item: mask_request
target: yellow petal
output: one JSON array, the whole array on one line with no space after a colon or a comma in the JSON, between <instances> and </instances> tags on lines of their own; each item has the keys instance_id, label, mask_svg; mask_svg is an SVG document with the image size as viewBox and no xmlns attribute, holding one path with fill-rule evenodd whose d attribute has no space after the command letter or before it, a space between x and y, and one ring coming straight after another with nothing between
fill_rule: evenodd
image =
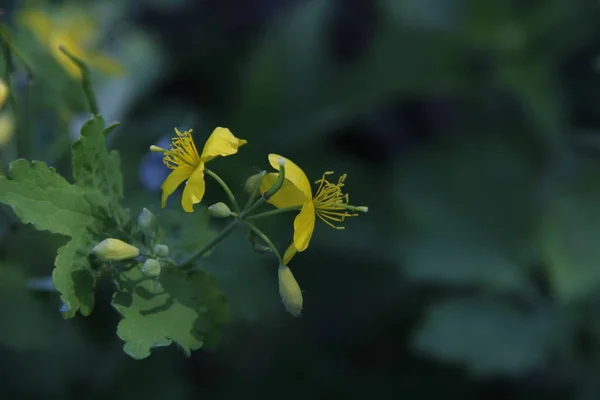
<instances>
[{"instance_id":1,"label":"yellow petal","mask_svg":"<svg viewBox=\"0 0 600 400\"><path fill-rule=\"evenodd\" d=\"M275 193L268 201L271 204L278 208L282 208L294 206L300 206L310 199L305 197L305 196L294 184L287 180L285 180L283 185L280 190ZM262 194L271 188L278 178L278 173L269 173L264 176L260 186L260 193Z\"/></svg>"},{"instance_id":2,"label":"yellow petal","mask_svg":"<svg viewBox=\"0 0 600 400\"><path fill-rule=\"evenodd\" d=\"M201 159L203 162L207 162L218 156L228 156L237 153L239 147L240 147L248 142L245 140L239 139L234 136L228 128L217 127L207 140L201 155Z\"/></svg>"},{"instance_id":3,"label":"yellow petal","mask_svg":"<svg viewBox=\"0 0 600 400\"><path fill-rule=\"evenodd\" d=\"M193 204L199 203L202 199L204 195L205 191L204 169L204 165L202 162L195 170L188 180L182 196L182 206L185 212L193 212Z\"/></svg>"},{"instance_id":4,"label":"yellow petal","mask_svg":"<svg viewBox=\"0 0 600 400\"><path fill-rule=\"evenodd\" d=\"M0 109L3 108L8 97L9 91L8 85L7 85L5 81L0 79Z\"/></svg>"},{"instance_id":5,"label":"yellow petal","mask_svg":"<svg viewBox=\"0 0 600 400\"><path fill-rule=\"evenodd\" d=\"M4 112L0 114L0 148L4 147L11 139L14 135L15 131L15 124L14 117L12 113Z\"/></svg>"},{"instance_id":6,"label":"yellow petal","mask_svg":"<svg viewBox=\"0 0 600 400\"><path fill-rule=\"evenodd\" d=\"M304 194L307 199L312 199L312 195L311 186L309 181L306 175L301 168L297 166L294 162L286 158L276 154L269 154L268 158L271 165L274 169L279 170L279 158L283 159L285 162L285 178L290 181Z\"/></svg>"},{"instance_id":7,"label":"yellow petal","mask_svg":"<svg viewBox=\"0 0 600 400\"><path fill-rule=\"evenodd\" d=\"M190 177L194 170L186 166L181 166L172 171L162 184L162 192L161 207L164 208L166 204L167 199L177 188L181 183Z\"/></svg>"},{"instance_id":8,"label":"yellow petal","mask_svg":"<svg viewBox=\"0 0 600 400\"><path fill-rule=\"evenodd\" d=\"M294 221L294 245L299 253L300 252L305 251L308 246L314 230L315 222L315 211L313 201L307 201L303 206L300 212L296 217Z\"/></svg>"},{"instance_id":9,"label":"yellow petal","mask_svg":"<svg viewBox=\"0 0 600 400\"><path fill-rule=\"evenodd\" d=\"M286 250L283 257L283 261L285 265L288 265L291 260L297 253L294 243L292 243Z\"/></svg>"}]
</instances>

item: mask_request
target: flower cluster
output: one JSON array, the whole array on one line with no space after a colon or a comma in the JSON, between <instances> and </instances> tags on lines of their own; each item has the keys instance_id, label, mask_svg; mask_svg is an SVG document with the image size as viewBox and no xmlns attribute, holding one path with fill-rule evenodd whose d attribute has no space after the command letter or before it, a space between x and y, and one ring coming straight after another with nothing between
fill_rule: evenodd
<instances>
[{"instance_id":1,"label":"flower cluster","mask_svg":"<svg viewBox=\"0 0 600 400\"><path fill-rule=\"evenodd\" d=\"M292 258L299 252L303 252L308 248L314 231L317 218L336 230L345 229L342 225L346 218L357 216L357 212L367 212L369 208L349 205L349 195L343 192L346 174L341 175L336 181L327 180L334 172L326 171L319 180L314 181L314 192L310 181L305 172L294 162L278 154L269 154L268 159L270 165L276 172L267 173L263 172L248 178L245 187L251 196L244 210L240 210L236 200L229 188L218 175L206 168L206 163L219 156L223 157L236 154L247 141L234 136L229 129L217 127L207 139L202 152L198 152L192 136L192 130L181 132L176 128L169 149L151 146L150 151L163 153L163 163L172 171L161 186L162 192L161 206L165 208L168 197L184 182L186 183L181 200L182 209L187 212L194 212L193 206L201 201L205 193L205 174L212 176L223 188L229 196L234 212L225 204L220 202L209 207L209 211L212 216L220 218L232 217L250 230L250 238L258 252L271 251L277 256L280 265L278 274L279 278L280 295L287 310L294 316L299 316L302 308L302 293L288 265ZM299 211L293 223L293 239L282 257L269 238L256 227L253 221L260 218L288 211ZM255 214L251 213L263 202L271 204L276 210ZM260 238L268 246L256 245L255 237Z\"/></svg>"}]
</instances>

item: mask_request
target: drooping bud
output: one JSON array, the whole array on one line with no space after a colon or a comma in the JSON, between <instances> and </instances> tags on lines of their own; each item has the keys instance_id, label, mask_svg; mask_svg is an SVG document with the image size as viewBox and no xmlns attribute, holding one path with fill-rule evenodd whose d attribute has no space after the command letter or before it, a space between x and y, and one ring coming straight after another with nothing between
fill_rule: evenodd
<instances>
[{"instance_id":1,"label":"drooping bud","mask_svg":"<svg viewBox=\"0 0 600 400\"><path fill-rule=\"evenodd\" d=\"M139 255L139 250L138 248L118 239L108 238L99 243L92 249L92 253L96 255L99 258L106 261L120 261L134 258Z\"/></svg>"},{"instance_id":2,"label":"drooping bud","mask_svg":"<svg viewBox=\"0 0 600 400\"><path fill-rule=\"evenodd\" d=\"M147 259L144 263L141 270L145 275L152 277L156 277L156 276L160 275L161 268L160 264L157 260L151 259Z\"/></svg>"},{"instance_id":3,"label":"drooping bud","mask_svg":"<svg viewBox=\"0 0 600 400\"><path fill-rule=\"evenodd\" d=\"M153 250L155 254L159 257L167 257L169 253L169 249L168 246L161 244L157 244L154 248Z\"/></svg>"},{"instance_id":4,"label":"drooping bud","mask_svg":"<svg viewBox=\"0 0 600 400\"><path fill-rule=\"evenodd\" d=\"M208 207L209 214L213 217L218 218L226 218L230 216L231 216L231 211L228 206L224 203L222 202L218 202Z\"/></svg>"},{"instance_id":5,"label":"drooping bud","mask_svg":"<svg viewBox=\"0 0 600 400\"><path fill-rule=\"evenodd\" d=\"M144 234L148 236L152 236L154 232L156 225L156 216L146 208L143 208L138 217L138 225L140 229Z\"/></svg>"},{"instance_id":6,"label":"drooping bud","mask_svg":"<svg viewBox=\"0 0 600 400\"><path fill-rule=\"evenodd\" d=\"M300 316L303 303L303 298L301 290L297 282L290 269L284 265L280 265L278 270L279 292L286 310L294 317Z\"/></svg>"},{"instance_id":7,"label":"drooping bud","mask_svg":"<svg viewBox=\"0 0 600 400\"><path fill-rule=\"evenodd\" d=\"M262 179L266 174L266 171L263 171L259 173L251 176L247 179L244 185L244 189L247 194L253 194L256 189L257 189L259 184Z\"/></svg>"}]
</instances>

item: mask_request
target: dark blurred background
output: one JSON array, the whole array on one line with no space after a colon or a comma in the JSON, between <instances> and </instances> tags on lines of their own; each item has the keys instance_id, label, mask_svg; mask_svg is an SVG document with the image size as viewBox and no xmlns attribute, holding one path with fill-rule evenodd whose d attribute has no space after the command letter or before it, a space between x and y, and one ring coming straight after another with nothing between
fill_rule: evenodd
<instances>
[{"instance_id":1,"label":"dark blurred background","mask_svg":"<svg viewBox=\"0 0 600 400\"><path fill-rule=\"evenodd\" d=\"M289 264L305 294L303 316L294 320L283 308L278 293L275 261L254 253L242 234L232 236L205 260L205 268L216 275L232 306L233 318L217 351L195 351L189 359L174 346L154 350L150 358L136 362L124 354L115 330L119 315L110 307L111 285L98 287L97 307L91 317L62 321L58 294L44 289L44 277L50 276L57 248L67 240L20 224L5 206L0 221L0 398L112 399L273 398L300 399L402 398L407 399L600 399L600 73L600 4L589 0L229 0L1 1L5 21L35 75L32 90L23 67L15 75L18 99L28 102L33 135L24 149L16 137L0 148L1 169L18 157L44 160L69 177L68 145L88 114L78 81L69 76L19 16L25 10L36 10L54 20L58 30L70 21L69 10L78 9L96 24L94 40L84 43L93 51L110 56L123 66L123 74L113 74L94 69L94 85L104 118L122 124L109 138L110 146L121 151L128 206L134 215L144 206L160 214L160 185L168 170L146 150L173 135L173 128L192 129L199 144L218 125L249 141L239 154L211 165L242 197L245 178L268 167L267 153L276 152L296 161L314 181L326 170L349 174L346 188L354 205L369 205L369 213L347 220L345 231L336 231L319 222L310 248ZM290 243L292 215L262 223L282 250ZM217 185L208 181L206 205L225 199ZM193 228L172 220L173 228L194 245ZM180 200L170 199L169 208L178 209Z\"/></svg>"}]
</instances>

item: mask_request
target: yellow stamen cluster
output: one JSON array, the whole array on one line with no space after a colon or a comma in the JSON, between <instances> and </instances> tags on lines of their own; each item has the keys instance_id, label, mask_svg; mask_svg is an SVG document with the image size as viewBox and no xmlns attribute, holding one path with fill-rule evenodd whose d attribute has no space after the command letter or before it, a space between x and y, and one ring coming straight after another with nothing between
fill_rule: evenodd
<instances>
[{"instance_id":1,"label":"yellow stamen cluster","mask_svg":"<svg viewBox=\"0 0 600 400\"><path fill-rule=\"evenodd\" d=\"M185 165L195 169L201 162L200 158L191 134L192 130L191 129L182 133L176 129L177 136L173 137L169 150L164 153L163 162L169 169L174 169L180 166Z\"/></svg>"},{"instance_id":2,"label":"yellow stamen cluster","mask_svg":"<svg viewBox=\"0 0 600 400\"><path fill-rule=\"evenodd\" d=\"M347 174L343 174L336 184L327 181L326 176L333 174L333 170L325 172L320 180L315 181L319 186L313 200L317 216L324 222L336 229L344 229L344 226L336 226L331 221L340 223L344 221L346 217L351 217L359 215L357 214L352 214L347 211L347 207L349 200L349 194L344 195L341 189L344 185Z\"/></svg>"}]
</instances>

